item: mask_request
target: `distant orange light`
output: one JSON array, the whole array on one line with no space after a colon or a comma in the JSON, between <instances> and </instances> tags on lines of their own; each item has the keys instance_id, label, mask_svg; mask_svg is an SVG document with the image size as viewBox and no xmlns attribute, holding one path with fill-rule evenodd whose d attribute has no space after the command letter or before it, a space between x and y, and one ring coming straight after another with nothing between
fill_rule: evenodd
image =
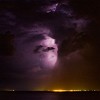
<instances>
[{"instance_id":1,"label":"distant orange light","mask_svg":"<svg viewBox=\"0 0 100 100\"><path fill-rule=\"evenodd\" d=\"M53 90L53 92L66 92L66 90L59 89L57 90Z\"/></svg>"},{"instance_id":2,"label":"distant orange light","mask_svg":"<svg viewBox=\"0 0 100 100\"><path fill-rule=\"evenodd\" d=\"M57 89L59 90L55 89L57 90L51 90L54 92L72 92L83 91L81 90L69 90Z\"/></svg>"}]
</instances>

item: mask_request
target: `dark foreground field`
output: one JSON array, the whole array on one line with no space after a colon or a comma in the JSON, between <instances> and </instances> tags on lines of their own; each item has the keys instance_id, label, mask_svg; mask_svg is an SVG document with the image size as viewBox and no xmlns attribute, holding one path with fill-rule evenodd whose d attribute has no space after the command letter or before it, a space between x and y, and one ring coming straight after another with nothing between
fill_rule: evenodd
<instances>
[{"instance_id":1,"label":"dark foreground field","mask_svg":"<svg viewBox=\"0 0 100 100\"><path fill-rule=\"evenodd\" d=\"M57 92L59 93L55 92L47 92L45 91L41 92L43 91L39 92L38 92L33 91L35 92L31 91L33 92L26 91L28 92L24 91L19 91L21 92L17 91L13 91L11 92L0 92L0 100L100 100L100 92L95 92L97 91L92 92L94 91L82 92L63 92L61 93Z\"/></svg>"}]
</instances>

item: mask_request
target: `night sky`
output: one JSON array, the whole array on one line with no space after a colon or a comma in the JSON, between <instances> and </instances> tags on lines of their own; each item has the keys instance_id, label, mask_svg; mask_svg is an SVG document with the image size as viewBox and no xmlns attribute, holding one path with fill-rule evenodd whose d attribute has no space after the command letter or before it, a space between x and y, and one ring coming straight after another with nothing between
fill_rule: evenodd
<instances>
[{"instance_id":1,"label":"night sky","mask_svg":"<svg viewBox=\"0 0 100 100\"><path fill-rule=\"evenodd\" d=\"M11 89L18 90L37 90L68 89L66 90L75 89L98 90L100 90L100 27L100 5L99 0L0 0L0 90L13 90Z\"/></svg>"}]
</instances>

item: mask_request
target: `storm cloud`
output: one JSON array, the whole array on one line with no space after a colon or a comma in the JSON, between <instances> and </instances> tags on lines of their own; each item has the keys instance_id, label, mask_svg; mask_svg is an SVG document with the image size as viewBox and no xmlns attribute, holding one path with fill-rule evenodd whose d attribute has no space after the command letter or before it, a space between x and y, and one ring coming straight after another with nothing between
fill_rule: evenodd
<instances>
[{"instance_id":1,"label":"storm cloud","mask_svg":"<svg viewBox=\"0 0 100 100\"><path fill-rule=\"evenodd\" d=\"M1 81L1 85L0 87L5 87L6 83L9 84L6 86L10 87L15 86L13 87L18 88L20 83L21 84L27 80L30 80L23 86L24 90L25 88L29 89L31 87L43 87L47 88L49 86L54 87L55 85L55 78L57 78L56 80L59 81L61 80L63 82L58 84L59 86L65 82L66 84L67 82L67 78L70 82L68 84L72 83L79 84L80 82L80 77L78 77L79 79L79 83L75 82L74 78L71 77L71 75L77 77L77 73L73 74L76 70L80 75L80 72L84 75L82 71L83 70L79 71L81 64L82 66L81 68L86 71L86 74L88 79L92 75L92 76L95 74L92 74L93 69L96 71L100 68L98 66L96 63L97 68L94 68L96 62L97 63L98 57L94 57L94 56L98 56L98 52L99 38L98 34L99 32L99 17L96 16L98 11L94 2L89 2L82 0L81 2L78 0L74 1L74 0L38 0L27 0L23 1L17 0L0 0L0 65L1 71L0 69L1 74L0 77ZM90 70L90 74L87 73L87 68L83 66L87 66ZM88 3L92 6L90 8L88 7ZM83 87L85 83L84 84L85 79L83 79L83 85L82 83ZM25 85L29 85L27 84L31 84L30 87ZM93 80L94 81L97 75L96 75ZM7 80L13 80L13 82L9 81ZM48 80L47 84L44 82ZM64 81L63 78L66 78L66 80ZM17 82L19 82L17 86L16 87ZM66 71L68 73L65 75ZM86 78L85 76L81 78ZM72 80L68 78L70 78L74 79ZM92 66L92 70L90 66ZM43 83L39 83L43 81ZM47 63L43 63L46 62L47 60ZM90 83L89 81L87 84ZM57 73L54 72L57 71ZM65 84L64 87L66 87ZM49 81L48 79L49 76ZM93 8L92 7L93 4Z\"/></svg>"}]
</instances>

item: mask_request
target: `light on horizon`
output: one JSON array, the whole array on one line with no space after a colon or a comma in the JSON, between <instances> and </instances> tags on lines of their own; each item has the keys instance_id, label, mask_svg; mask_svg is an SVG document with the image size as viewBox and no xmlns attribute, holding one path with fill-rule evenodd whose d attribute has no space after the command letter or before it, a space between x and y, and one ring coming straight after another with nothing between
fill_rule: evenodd
<instances>
[{"instance_id":1,"label":"light on horizon","mask_svg":"<svg viewBox=\"0 0 100 100\"><path fill-rule=\"evenodd\" d=\"M60 89L51 90L54 92L74 92L85 91L89 91L87 90L66 90Z\"/></svg>"}]
</instances>

